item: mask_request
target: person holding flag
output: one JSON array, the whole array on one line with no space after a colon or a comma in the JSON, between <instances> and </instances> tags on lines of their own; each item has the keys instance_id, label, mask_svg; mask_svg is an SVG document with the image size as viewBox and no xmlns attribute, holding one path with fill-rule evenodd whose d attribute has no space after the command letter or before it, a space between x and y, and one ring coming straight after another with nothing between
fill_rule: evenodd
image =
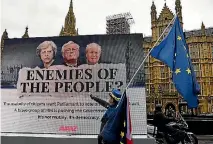
<instances>
[{"instance_id":1,"label":"person holding flag","mask_svg":"<svg viewBox=\"0 0 213 144\"><path fill-rule=\"evenodd\" d=\"M109 104L101 100L96 97L91 96L91 98L98 102L99 103L103 106L107 108L107 106L110 107L106 112L103 117L102 120L101 128L99 137L98 138L99 144L133 144L132 137L132 131L130 113L130 108L128 99L126 95L126 90L122 96L120 91L116 89L115 89L110 93L110 98L109 100ZM110 101L114 101L112 104Z\"/></svg>"},{"instance_id":2,"label":"person holding flag","mask_svg":"<svg viewBox=\"0 0 213 144\"><path fill-rule=\"evenodd\" d=\"M124 93L121 98L116 108L115 114L113 118L109 121L110 123L111 124L107 123L106 124L101 133L101 134L103 137L104 141L108 142L106 143L109 144L133 144L132 135L132 130L130 112L130 104L126 94L126 89Z\"/></svg>"},{"instance_id":3,"label":"person holding flag","mask_svg":"<svg viewBox=\"0 0 213 144\"><path fill-rule=\"evenodd\" d=\"M99 98L92 95L92 94L90 95L91 99L95 100L97 102L104 107L108 109L107 110L104 114L101 120L100 135L99 133L98 140L98 144L116 144L116 141L113 141L109 142L102 134L102 132L106 125L109 127L111 126L113 118L114 118L117 110L116 108L119 101L121 97L121 93L120 90L116 89L113 89L111 93L109 93L109 98L108 102L105 101Z\"/></svg>"}]
</instances>

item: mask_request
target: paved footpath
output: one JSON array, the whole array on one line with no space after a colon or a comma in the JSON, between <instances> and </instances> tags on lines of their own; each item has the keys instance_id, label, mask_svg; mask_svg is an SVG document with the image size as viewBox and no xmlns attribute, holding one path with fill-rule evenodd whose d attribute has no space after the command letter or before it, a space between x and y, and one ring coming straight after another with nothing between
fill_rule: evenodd
<instances>
[{"instance_id":1,"label":"paved footpath","mask_svg":"<svg viewBox=\"0 0 213 144\"><path fill-rule=\"evenodd\" d=\"M213 144L213 140L199 140L198 144Z\"/></svg>"},{"instance_id":2,"label":"paved footpath","mask_svg":"<svg viewBox=\"0 0 213 144\"><path fill-rule=\"evenodd\" d=\"M205 136L207 135L204 136L200 135L202 136L197 136L199 141L198 143L201 144L213 144L213 135L209 135Z\"/></svg>"}]
</instances>

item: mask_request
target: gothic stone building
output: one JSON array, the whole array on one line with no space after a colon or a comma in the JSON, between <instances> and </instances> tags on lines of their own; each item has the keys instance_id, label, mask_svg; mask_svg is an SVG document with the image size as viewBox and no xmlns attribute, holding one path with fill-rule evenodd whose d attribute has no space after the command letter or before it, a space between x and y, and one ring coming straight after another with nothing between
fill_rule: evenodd
<instances>
[{"instance_id":1,"label":"gothic stone building","mask_svg":"<svg viewBox=\"0 0 213 144\"><path fill-rule=\"evenodd\" d=\"M201 87L201 93L199 96L199 104L198 113L212 113L213 101L213 28L205 28L205 26L202 22L201 29L189 31L185 32L185 36L189 47L190 54L194 67L197 78ZM162 104L164 109L172 106L175 110L181 110L187 112L187 107L181 96L177 92L171 80L171 73L170 69L161 62L155 59L150 56L147 60L145 66L146 83L147 103L147 109L150 113L154 110L154 106L158 103ZM143 41L143 47L146 54L152 47L174 16L170 9L167 7L166 2L158 18L157 15L156 7L153 1L151 8L151 21L152 37L145 37ZM73 10L73 4L72 0L71 0L68 12L66 16L64 26L63 25L59 36L73 36L78 35L78 30L75 29L76 25L76 19ZM182 8L180 0L176 0L175 5L175 9L178 16L183 27L184 27L182 16ZM4 44L4 40L9 38L6 29L3 33L1 40L1 47L3 50ZM29 38L28 31L28 26L22 38Z\"/></svg>"},{"instance_id":2,"label":"gothic stone building","mask_svg":"<svg viewBox=\"0 0 213 144\"><path fill-rule=\"evenodd\" d=\"M196 76L201 88L201 93L199 96L199 105L198 109L194 110L198 113L213 113L213 28L205 28L205 26L202 22L201 29L189 31L185 32L185 36L189 49ZM171 78L172 74L169 68L161 62L155 59L150 56L147 60L145 66L146 83L147 103L147 110L152 113L156 104L162 104L164 110L170 108L184 112L188 112L187 104L183 99L177 92L172 82ZM152 37L145 37L143 46L146 53L152 48L159 37L170 22L173 19L174 15L171 10L167 7L166 2L158 18L157 16L156 7L153 1L151 8L151 21ZM175 5L175 10L178 15L183 28L182 8L180 0L176 0Z\"/></svg>"}]
</instances>

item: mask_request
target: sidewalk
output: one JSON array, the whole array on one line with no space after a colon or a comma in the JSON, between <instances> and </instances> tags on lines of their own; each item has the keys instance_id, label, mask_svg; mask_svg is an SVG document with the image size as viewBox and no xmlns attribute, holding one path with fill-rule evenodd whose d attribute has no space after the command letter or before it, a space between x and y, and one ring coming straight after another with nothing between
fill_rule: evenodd
<instances>
[{"instance_id":1,"label":"sidewalk","mask_svg":"<svg viewBox=\"0 0 213 144\"><path fill-rule=\"evenodd\" d=\"M199 140L212 140L213 142L213 135L196 135Z\"/></svg>"}]
</instances>

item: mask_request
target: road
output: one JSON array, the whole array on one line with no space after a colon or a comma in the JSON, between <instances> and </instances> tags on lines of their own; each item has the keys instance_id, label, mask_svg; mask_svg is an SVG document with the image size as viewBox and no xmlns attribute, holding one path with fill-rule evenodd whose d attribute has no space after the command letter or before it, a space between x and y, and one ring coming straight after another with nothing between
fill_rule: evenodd
<instances>
[{"instance_id":1,"label":"road","mask_svg":"<svg viewBox=\"0 0 213 144\"><path fill-rule=\"evenodd\" d=\"M202 136L197 136L199 141L198 143L201 144L213 144L213 135L209 135L205 136L207 135L204 136L200 135Z\"/></svg>"},{"instance_id":2,"label":"road","mask_svg":"<svg viewBox=\"0 0 213 144\"><path fill-rule=\"evenodd\" d=\"M213 144L213 140L199 140L199 143L197 144Z\"/></svg>"}]
</instances>

